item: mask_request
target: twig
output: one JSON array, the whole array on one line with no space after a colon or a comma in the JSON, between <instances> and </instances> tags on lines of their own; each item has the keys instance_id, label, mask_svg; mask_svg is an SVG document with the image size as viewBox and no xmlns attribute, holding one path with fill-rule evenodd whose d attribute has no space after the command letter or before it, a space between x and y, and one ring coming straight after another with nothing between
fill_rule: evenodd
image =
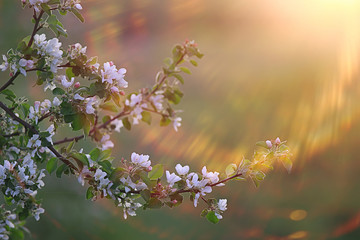
<instances>
[{"instance_id":1,"label":"twig","mask_svg":"<svg viewBox=\"0 0 360 240\"><path fill-rule=\"evenodd\" d=\"M22 119L16 116L14 112L9 109L4 103L0 101L0 108L1 108L14 120L18 122L22 125L27 129L32 132L36 134L39 134L39 131L33 126L28 123ZM77 170L77 168L68 160L59 153L53 146L49 146L48 149L52 152L53 152L55 156L59 158L60 160L71 168L75 170Z\"/></svg>"}]
</instances>

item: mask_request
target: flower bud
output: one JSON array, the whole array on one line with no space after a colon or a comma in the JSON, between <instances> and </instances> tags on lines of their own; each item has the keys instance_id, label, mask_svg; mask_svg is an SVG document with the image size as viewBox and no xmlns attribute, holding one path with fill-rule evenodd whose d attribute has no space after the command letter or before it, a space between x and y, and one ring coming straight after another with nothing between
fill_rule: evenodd
<instances>
[{"instance_id":1,"label":"flower bud","mask_svg":"<svg viewBox=\"0 0 360 240\"><path fill-rule=\"evenodd\" d=\"M125 92L121 90L119 93L121 94L119 95L125 96Z\"/></svg>"},{"instance_id":2,"label":"flower bud","mask_svg":"<svg viewBox=\"0 0 360 240\"><path fill-rule=\"evenodd\" d=\"M80 86L80 82L76 82L74 85L74 88L79 88Z\"/></svg>"},{"instance_id":3,"label":"flower bud","mask_svg":"<svg viewBox=\"0 0 360 240\"><path fill-rule=\"evenodd\" d=\"M275 141L275 144L278 145L281 143L280 138L278 136Z\"/></svg>"},{"instance_id":4,"label":"flower bud","mask_svg":"<svg viewBox=\"0 0 360 240\"><path fill-rule=\"evenodd\" d=\"M268 140L267 139L266 144L268 147L268 148L272 148L272 144L270 140Z\"/></svg>"}]
</instances>

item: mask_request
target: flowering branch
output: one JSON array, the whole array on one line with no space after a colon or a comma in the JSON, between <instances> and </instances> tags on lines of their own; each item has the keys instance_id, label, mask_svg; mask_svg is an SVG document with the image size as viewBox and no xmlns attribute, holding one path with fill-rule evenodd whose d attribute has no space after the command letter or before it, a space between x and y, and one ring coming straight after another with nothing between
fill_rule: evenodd
<instances>
[{"instance_id":1,"label":"flowering branch","mask_svg":"<svg viewBox=\"0 0 360 240\"><path fill-rule=\"evenodd\" d=\"M138 208L149 209L160 208L164 206L175 207L183 202L183 195L188 193L196 208L201 198L206 205L201 215L213 223L217 223L227 209L227 200L208 198L214 187L219 187L232 180L251 180L257 187L275 161L280 160L287 170L291 170L291 153L285 143L278 138L257 143L257 148L251 160L243 159L240 164L231 163L222 175L216 171L209 171L205 165L200 172L190 172L190 167L177 164L173 173L160 164L153 165L148 155L132 153L129 160L122 158L120 165L113 165L111 153L114 144L111 140L111 135L124 129L130 130L141 122L151 125L153 113L161 116L160 126L172 125L176 132L181 125L181 120L175 107L181 100L183 96L180 86L184 83L183 75L192 73L184 64L198 65L195 59L201 59L203 55L194 41L187 41L174 47L170 58L166 59L164 68L156 74L154 87L141 89L130 94L125 93L128 83L125 79L126 69L122 68L118 69L112 61L100 64L96 57L89 57L86 53L87 48L78 43L71 45L65 50L58 37L68 35L62 24L53 12L56 11L64 15L71 11L83 23L80 0L21 0L23 7L33 8L34 27L31 34L20 42L16 49L10 49L3 57L3 62L0 66L0 71L9 71L11 77L0 89L0 93L7 102L0 101L0 171L0 189L9 204L0 208L0 239L10 239L15 236L22 236L22 222L32 215L37 221L44 210L36 196L38 191L44 187L45 171L60 178L64 174L76 176L81 185L87 185L86 198L94 201L100 198L107 198L123 209L124 217L135 216ZM43 86L44 91L51 90L52 98L30 103L26 97L18 97L9 87L20 74L27 78L27 72L36 72L36 86ZM74 132L82 131L75 136L52 142L59 126L70 127ZM82 138L94 146L91 151L86 153L76 145ZM45 34L36 34L42 28L50 30L57 36L49 40ZM57 150L54 146L68 143ZM48 126L44 131L43 125Z\"/></svg>"}]
</instances>

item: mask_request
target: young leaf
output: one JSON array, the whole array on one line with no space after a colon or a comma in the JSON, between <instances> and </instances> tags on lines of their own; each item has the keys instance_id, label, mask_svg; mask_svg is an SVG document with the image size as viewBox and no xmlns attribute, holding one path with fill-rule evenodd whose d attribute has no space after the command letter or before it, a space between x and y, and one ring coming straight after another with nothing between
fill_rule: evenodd
<instances>
[{"instance_id":1,"label":"young leaf","mask_svg":"<svg viewBox=\"0 0 360 240\"><path fill-rule=\"evenodd\" d=\"M91 186L87 189L86 196L87 201L88 200L93 198L94 194L93 195L93 190L94 190L92 186Z\"/></svg>"},{"instance_id":2,"label":"young leaf","mask_svg":"<svg viewBox=\"0 0 360 240\"><path fill-rule=\"evenodd\" d=\"M151 116L150 112L143 111L141 114L142 115L142 119L141 120L145 122L150 125L151 125L152 118L152 114Z\"/></svg>"},{"instance_id":3,"label":"young leaf","mask_svg":"<svg viewBox=\"0 0 360 240\"><path fill-rule=\"evenodd\" d=\"M131 130L131 124L127 116L126 118L122 119L123 124L124 126L127 130Z\"/></svg>"},{"instance_id":4,"label":"young leaf","mask_svg":"<svg viewBox=\"0 0 360 240\"><path fill-rule=\"evenodd\" d=\"M57 160L59 160L55 157L52 158L47 162L46 169L49 173L50 175L57 167Z\"/></svg>"},{"instance_id":5,"label":"young leaf","mask_svg":"<svg viewBox=\"0 0 360 240\"><path fill-rule=\"evenodd\" d=\"M153 166L152 170L148 173L148 176L150 180L156 180L162 177L164 170L164 168L162 164L158 164L154 166Z\"/></svg>"},{"instance_id":6,"label":"young leaf","mask_svg":"<svg viewBox=\"0 0 360 240\"><path fill-rule=\"evenodd\" d=\"M210 222L215 224L219 222L219 220L216 216L214 211L209 211L206 216L207 220Z\"/></svg>"},{"instance_id":7,"label":"young leaf","mask_svg":"<svg viewBox=\"0 0 360 240\"><path fill-rule=\"evenodd\" d=\"M180 70L184 72L184 73L191 74L191 71L186 67L180 67Z\"/></svg>"}]
</instances>

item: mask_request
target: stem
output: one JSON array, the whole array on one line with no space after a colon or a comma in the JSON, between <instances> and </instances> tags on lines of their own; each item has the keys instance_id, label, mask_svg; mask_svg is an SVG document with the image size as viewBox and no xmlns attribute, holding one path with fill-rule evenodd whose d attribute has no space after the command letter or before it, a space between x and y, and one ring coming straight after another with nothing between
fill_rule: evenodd
<instances>
[{"instance_id":1,"label":"stem","mask_svg":"<svg viewBox=\"0 0 360 240\"><path fill-rule=\"evenodd\" d=\"M20 72L19 71L14 74L16 75L14 75L0 88L0 92L4 90L12 84L13 84L13 81L19 76Z\"/></svg>"},{"instance_id":2,"label":"stem","mask_svg":"<svg viewBox=\"0 0 360 240\"><path fill-rule=\"evenodd\" d=\"M15 136L19 136L20 134L20 132L14 132L14 133L6 135L2 135L2 137L9 138Z\"/></svg>"},{"instance_id":3,"label":"stem","mask_svg":"<svg viewBox=\"0 0 360 240\"><path fill-rule=\"evenodd\" d=\"M44 12L42 9L41 12L40 11L39 16L36 16L36 12L34 9L33 19L34 17L35 23L31 37L27 46L27 49L30 48L34 40L34 37L38 30L39 31L42 28L40 27L39 29L39 24L43 14L44 14Z\"/></svg>"},{"instance_id":4,"label":"stem","mask_svg":"<svg viewBox=\"0 0 360 240\"><path fill-rule=\"evenodd\" d=\"M102 124L98 126L96 126L89 132L89 136L97 130L95 129L99 129L104 128L116 119L117 119L124 116L128 115L129 113L123 111L123 112L120 113L113 118ZM75 140L76 142L80 140L86 136L84 135L80 135L75 137L69 138L65 138L62 140L57 141L53 143L53 145L57 145L73 141Z\"/></svg>"},{"instance_id":5,"label":"stem","mask_svg":"<svg viewBox=\"0 0 360 240\"><path fill-rule=\"evenodd\" d=\"M205 186L208 186L213 187L222 183L224 183L237 177L242 176L242 173L238 173L238 174L232 176L224 179L218 182L212 184L208 184ZM178 193L195 192L199 191L196 189L185 189L176 191Z\"/></svg>"},{"instance_id":6,"label":"stem","mask_svg":"<svg viewBox=\"0 0 360 240\"><path fill-rule=\"evenodd\" d=\"M33 126L28 123L22 119L16 116L14 112L9 109L4 103L0 101L0 108L1 108L14 120L18 122L22 125L27 129L32 132L36 134L39 134L39 131ZM77 170L77 168L68 160L59 153L53 146L49 146L48 149L52 152L53 152L55 156L59 158L60 160L71 168L75 170Z\"/></svg>"}]
</instances>

